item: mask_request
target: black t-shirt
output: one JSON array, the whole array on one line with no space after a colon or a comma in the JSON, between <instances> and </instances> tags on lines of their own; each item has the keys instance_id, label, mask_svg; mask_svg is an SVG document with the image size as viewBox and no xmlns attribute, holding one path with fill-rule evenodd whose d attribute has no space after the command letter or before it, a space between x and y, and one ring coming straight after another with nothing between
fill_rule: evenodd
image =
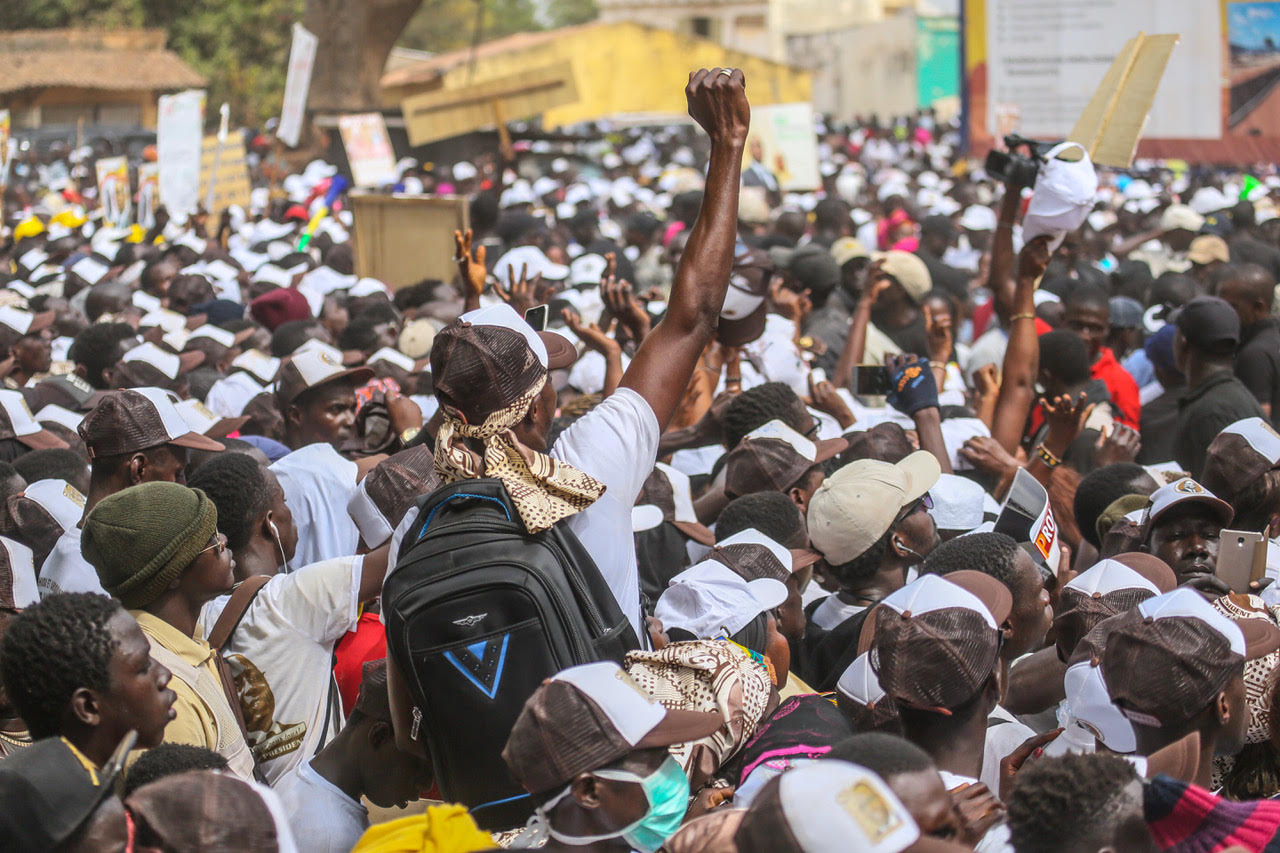
<instances>
[{"instance_id":1,"label":"black t-shirt","mask_svg":"<svg viewBox=\"0 0 1280 853\"><path fill-rule=\"evenodd\" d=\"M1239 420L1250 417L1264 417L1264 413L1251 393L1231 372L1223 370L1212 374L1197 386L1185 392L1180 399L1176 427L1175 460L1196 478L1201 475L1209 445L1222 429Z\"/></svg>"},{"instance_id":2,"label":"black t-shirt","mask_svg":"<svg viewBox=\"0 0 1280 853\"><path fill-rule=\"evenodd\" d=\"M1275 319L1269 318L1262 322L1243 330L1241 336L1241 344L1236 356L1235 374L1260 404L1271 406L1273 420L1280 412L1280 326Z\"/></svg>"},{"instance_id":3,"label":"black t-shirt","mask_svg":"<svg viewBox=\"0 0 1280 853\"><path fill-rule=\"evenodd\" d=\"M1141 446L1136 461L1140 464L1146 465L1167 462L1174 459L1177 435L1176 426L1178 415L1178 401L1186 389L1181 385L1169 389L1142 407L1140 419Z\"/></svg>"}]
</instances>

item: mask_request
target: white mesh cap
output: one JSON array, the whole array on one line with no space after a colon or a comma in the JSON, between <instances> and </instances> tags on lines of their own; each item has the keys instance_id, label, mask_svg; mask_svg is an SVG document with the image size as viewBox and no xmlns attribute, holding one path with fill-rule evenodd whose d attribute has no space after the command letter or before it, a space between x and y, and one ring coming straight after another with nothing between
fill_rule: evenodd
<instances>
[{"instance_id":1,"label":"white mesh cap","mask_svg":"<svg viewBox=\"0 0 1280 853\"><path fill-rule=\"evenodd\" d=\"M674 522L698 524L699 522L692 503L691 482L688 475L663 462L657 462L655 466L663 472L672 488L674 504Z\"/></svg>"},{"instance_id":2,"label":"white mesh cap","mask_svg":"<svg viewBox=\"0 0 1280 853\"><path fill-rule=\"evenodd\" d=\"M780 778L779 798L783 814L791 833L805 853L828 853L839 850L856 851L860 853L900 853L918 840L921 833L907 809L879 776L863 767L839 760L824 760L792 769Z\"/></svg>"},{"instance_id":3,"label":"white mesh cap","mask_svg":"<svg viewBox=\"0 0 1280 853\"><path fill-rule=\"evenodd\" d=\"M109 271L108 265L90 256L86 256L71 266L69 272L74 273L91 286L96 285Z\"/></svg>"},{"instance_id":4,"label":"white mesh cap","mask_svg":"<svg viewBox=\"0 0 1280 853\"><path fill-rule=\"evenodd\" d=\"M9 538L0 536L0 545L5 551L10 567L12 577L10 593L13 600L13 606L20 610L37 603L40 599L32 550L25 545ZM1 599L4 593L0 593Z\"/></svg>"},{"instance_id":5,"label":"white mesh cap","mask_svg":"<svg viewBox=\"0 0 1280 853\"><path fill-rule=\"evenodd\" d=\"M1000 630L988 606L975 595L938 575L925 574L885 598L880 604L902 614L910 614L914 616L943 609L961 607L972 610L980 614L992 630Z\"/></svg>"},{"instance_id":6,"label":"white mesh cap","mask_svg":"<svg viewBox=\"0 0 1280 853\"><path fill-rule=\"evenodd\" d=\"M716 542L716 548L744 544L762 546L772 553L787 571L793 571L793 559L791 551L755 528L748 528L725 539Z\"/></svg>"},{"instance_id":7,"label":"white mesh cap","mask_svg":"<svg viewBox=\"0 0 1280 853\"><path fill-rule=\"evenodd\" d=\"M552 680L570 683L590 698L606 716L618 732L631 746L635 746L666 717L666 709L649 696L614 662L603 661L568 668L555 675Z\"/></svg>"},{"instance_id":8,"label":"white mesh cap","mask_svg":"<svg viewBox=\"0 0 1280 853\"><path fill-rule=\"evenodd\" d=\"M264 385L272 382L279 370L281 360L267 355L258 349L251 349L240 354L232 363L232 368L238 368L248 373Z\"/></svg>"},{"instance_id":9,"label":"white mesh cap","mask_svg":"<svg viewBox=\"0 0 1280 853\"><path fill-rule=\"evenodd\" d=\"M1136 749L1136 738L1131 724L1118 707L1112 703L1100 668L1089 661L1082 661L1068 668L1064 677L1066 697L1066 723L1078 725L1093 735L1095 739L1114 752L1129 753Z\"/></svg>"},{"instance_id":10,"label":"white mesh cap","mask_svg":"<svg viewBox=\"0 0 1280 853\"><path fill-rule=\"evenodd\" d=\"M138 387L131 390L145 397L151 402L160 418L168 439L173 440L187 435L193 431L177 410L172 393L164 389L155 387Z\"/></svg>"},{"instance_id":11,"label":"white mesh cap","mask_svg":"<svg viewBox=\"0 0 1280 853\"><path fill-rule=\"evenodd\" d=\"M207 338L225 347L230 348L234 346L236 341L236 335L230 331L208 324L199 327L190 333L187 339L188 341L198 338Z\"/></svg>"},{"instance_id":12,"label":"white mesh cap","mask_svg":"<svg viewBox=\"0 0 1280 853\"><path fill-rule=\"evenodd\" d=\"M127 351L124 355L122 360L127 363L132 362L144 362L154 367L170 379L174 379L178 376L181 369L181 361L178 355L165 351L148 341Z\"/></svg>"},{"instance_id":13,"label":"white mesh cap","mask_svg":"<svg viewBox=\"0 0 1280 853\"><path fill-rule=\"evenodd\" d=\"M58 423L72 430L77 430L83 419L83 415L65 408L56 404L48 404L34 415L37 421Z\"/></svg>"},{"instance_id":14,"label":"white mesh cap","mask_svg":"<svg viewBox=\"0 0 1280 853\"><path fill-rule=\"evenodd\" d=\"M76 488L62 479L42 479L29 484L22 492L26 497L39 505L49 513L64 531L74 528L79 524L84 513L86 498Z\"/></svg>"},{"instance_id":15,"label":"white mesh cap","mask_svg":"<svg viewBox=\"0 0 1280 853\"><path fill-rule=\"evenodd\" d=\"M1123 589L1144 589L1157 596L1162 593L1155 584L1132 569L1115 560L1104 559L1070 581L1064 588L1076 590L1088 596L1108 594Z\"/></svg>"},{"instance_id":16,"label":"white mesh cap","mask_svg":"<svg viewBox=\"0 0 1280 853\"><path fill-rule=\"evenodd\" d=\"M655 608L655 616L668 628L682 628L702 640L737 634L759 615L781 605L787 598L787 588L782 582L769 578L747 581L732 570L717 561L704 561L675 576L660 597Z\"/></svg>"},{"instance_id":17,"label":"white mesh cap","mask_svg":"<svg viewBox=\"0 0 1280 853\"><path fill-rule=\"evenodd\" d=\"M743 439L761 439L765 438L781 440L791 446L800 456L811 462L815 461L817 457L817 449L815 444L810 440L785 424L780 420L774 419L759 427L746 435Z\"/></svg>"},{"instance_id":18,"label":"white mesh cap","mask_svg":"<svg viewBox=\"0 0 1280 853\"><path fill-rule=\"evenodd\" d=\"M849 665L841 676L837 684L837 691L846 697L862 705L870 707L882 700L886 695L870 662L871 652L864 652Z\"/></svg>"},{"instance_id":19,"label":"white mesh cap","mask_svg":"<svg viewBox=\"0 0 1280 853\"><path fill-rule=\"evenodd\" d=\"M1139 611L1145 618L1158 619L1177 617L1197 619L1205 623L1229 641L1232 652L1247 658L1246 642L1244 635L1238 625L1216 610L1198 593L1186 587L1148 599L1137 606Z\"/></svg>"}]
</instances>

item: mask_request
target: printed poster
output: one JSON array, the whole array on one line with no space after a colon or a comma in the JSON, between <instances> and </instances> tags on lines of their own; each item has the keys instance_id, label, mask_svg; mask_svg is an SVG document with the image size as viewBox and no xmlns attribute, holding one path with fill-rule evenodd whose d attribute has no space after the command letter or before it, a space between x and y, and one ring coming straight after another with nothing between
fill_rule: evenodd
<instances>
[{"instance_id":1,"label":"printed poster","mask_svg":"<svg viewBox=\"0 0 1280 853\"><path fill-rule=\"evenodd\" d=\"M95 169L100 205L103 211L103 219L113 227L122 228L129 224L132 212L131 198L132 198L127 158L123 156L98 159L95 164Z\"/></svg>"},{"instance_id":2,"label":"printed poster","mask_svg":"<svg viewBox=\"0 0 1280 853\"><path fill-rule=\"evenodd\" d=\"M339 117L339 128L348 159L355 186L377 188L397 181L394 156L383 117L380 113L366 113Z\"/></svg>"}]
</instances>

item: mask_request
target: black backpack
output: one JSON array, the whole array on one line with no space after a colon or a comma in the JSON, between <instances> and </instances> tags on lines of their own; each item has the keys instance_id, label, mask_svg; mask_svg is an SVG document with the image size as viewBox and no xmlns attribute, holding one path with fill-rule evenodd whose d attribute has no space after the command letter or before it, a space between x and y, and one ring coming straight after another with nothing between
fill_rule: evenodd
<instances>
[{"instance_id":1,"label":"black backpack","mask_svg":"<svg viewBox=\"0 0 1280 853\"><path fill-rule=\"evenodd\" d=\"M528 534L502 483L494 478L452 482L418 500L419 518L405 535L394 572L387 578L381 597L389 653L405 677L417 711L414 723L430 754L437 783L445 800L465 804L482 829L502 829L523 825L533 810L533 802L508 771L500 753L526 700L545 679L570 666L601 660L623 661L625 654L640 647L638 638L590 555L564 523L538 534Z\"/></svg>"}]
</instances>

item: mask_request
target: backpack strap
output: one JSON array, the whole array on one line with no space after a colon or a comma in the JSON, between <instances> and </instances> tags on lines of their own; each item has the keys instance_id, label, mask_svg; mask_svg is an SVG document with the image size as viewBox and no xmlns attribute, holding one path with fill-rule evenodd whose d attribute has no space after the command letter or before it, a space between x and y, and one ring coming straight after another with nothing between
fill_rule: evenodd
<instances>
[{"instance_id":1,"label":"backpack strap","mask_svg":"<svg viewBox=\"0 0 1280 853\"><path fill-rule=\"evenodd\" d=\"M231 635L243 619L249 607L256 596L271 578L271 576L257 575L248 578L235 587L229 600L210 631L206 642L221 654Z\"/></svg>"}]
</instances>

